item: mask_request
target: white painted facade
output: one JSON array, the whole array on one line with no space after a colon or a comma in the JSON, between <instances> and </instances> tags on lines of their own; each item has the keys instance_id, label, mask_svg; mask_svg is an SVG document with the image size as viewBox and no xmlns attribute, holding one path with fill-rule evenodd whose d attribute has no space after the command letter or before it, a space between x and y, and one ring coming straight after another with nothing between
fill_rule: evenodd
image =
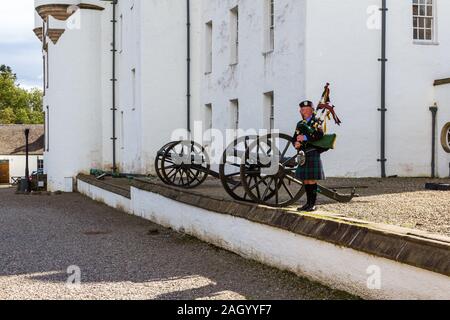
<instances>
[{"instance_id":1,"label":"white painted facade","mask_svg":"<svg viewBox=\"0 0 450 320\"><path fill-rule=\"evenodd\" d=\"M239 127L246 129L268 128L270 121L269 91L274 95L274 127L290 134L299 118L297 104L304 99L318 100L327 81L332 84L332 99L343 122L342 127L331 127L339 136L337 148L323 156L327 176L371 177L380 175L380 111L380 71L381 31L369 23L376 20L381 0L349 0L337 2L330 0L275 0L273 51L268 44L268 0L191 0L191 127L197 120L221 130L234 127L232 100L239 105ZM185 0L119 0L117 5L116 62L117 77L116 113L117 163L121 172L145 174L152 171L155 154L159 148L170 140L174 130L187 127L187 9ZM82 2L106 8L102 11L83 8L78 11L79 28L70 29L65 21L58 20L50 15L48 21L50 28L64 28L64 32L56 44L48 41L48 62L49 70L44 109L48 106L47 125L48 149L45 154L50 190L64 189L64 179L93 168L112 170L112 52L112 7L109 2L93 0ZM434 80L450 77L450 1L435 0L436 40L431 44L418 44L413 41L411 0L388 1L387 56L387 174L403 176L429 176L431 172L431 105L438 104L438 130L450 119L450 84L433 87ZM443 177L448 175L450 155L438 146L437 157L438 175ZM57 3L53 0L36 0L36 6ZM58 4L79 5L80 1L59 0ZM231 10L238 9L238 28ZM37 14L36 27L42 26L42 18ZM239 37L232 36L239 30Z\"/></svg>"},{"instance_id":2,"label":"white painted facade","mask_svg":"<svg viewBox=\"0 0 450 320\"><path fill-rule=\"evenodd\" d=\"M66 178L74 177L81 172L88 173L90 169L103 169L109 171L113 168L112 81L112 7L109 2L101 1L53 1L35 0L36 9L43 5L76 5L82 8L66 20L58 20L49 15L48 22L44 23L44 28L66 29L55 45L46 37L49 51L44 53L44 57L48 56L48 88L45 83L44 108L46 112L47 149L45 153L49 187L50 191L65 190ZM161 146L169 141L175 128L187 128L187 67L186 4L179 1L142 1L118 0L116 19L116 122L116 148L117 166L120 172L145 174L152 170L155 153ZM191 26L191 55L192 119L199 118L200 48L200 0L193 0L191 4L192 21ZM105 10L95 10L85 8L81 4L93 4ZM36 28L43 24L43 18L36 14Z\"/></svg>"},{"instance_id":3,"label":"white painted facade","mask_svg":"<svg viewBox=\"0 0 450 320\"><path fill-rule=\"evenodd\" d=\"M103 145L102 128L102 108L109 103L102 99L102 83L108 71L103 70L102 60L107 56L102 45L102 12L95 10L79 10L75 21L60 21L50 15L44 29L65 29L64 33L55 45L50 39L45 40L48 46L48 59L46 60L44 109L46 113L46 148L44 156L48 162L45 166L50 191L69 190L66 182L67 178L73 177L76 172L88 172L90 168L94 168L102 164L102 149ZM69 1L65 0L57 3L76 5L80 1ZM48 4L50 1L36 1L36 6ZM39 16L35 26L43 25ZM99 1L86 1L91 4Z\"/></svg>"},{"instance_id":4,"label":"white painted facade","mask_svg":"<svg viewBox=\"0 0 450 320\"><path fill-rule=\"evenodd\" d=\"M264 24L266 11L262 1L242 0L206 0L203 15L203 22L213 21L213 63L212 72L205 75L202 88L203 105L212 104L214 127L222 129L232 127L228 115L230 100L239 99L240 126L245 129L267 127L269 115L264 101L266 92L273 92L275 100L275 128L290 134L299 120L297 104L304 99L318 101L326 81L332 84L332 101L337 107L338 114L344 122L341 127L332 126L331 130L339 135L336 149L324 155L326 174L333 176L356 177L372 177L380 175L380 135L381 66L379 61L381 50L381 30L370 25L371 21L379 18L378 8L382 1L364 0L335 1L331 0L275 0L275 36L274 51L266 53ZM436 103L439 108L438 114L439 130L450 120L449 84L433 88L434 80L450 76L450 21L447 17L450 10L450 1L435 1L437 40L431 44L419 44L413 41L412 0L388 1L387 54L387 147L387 174L402 176L429 176L431 171L431 114L428 108ZM229 11L239 5L240 24L239 63L230 67L230 24ZM438 156L438 170L441 177L448 176L450 156L439 147Z\"/></svg>"},{"instance_id":5,"label":"white painted facade","mask_svg":"<svg viewBox=\"0 0 450 320\"><path fill-rule=\"evenodd\" d=\"M380 114L377 110L380 106L380 64L377 60L380 56L381 30L367 28L368 19L374 11L364 15L372 5L380 5L381 1L362 0L358 1L345 1L337 6L333 0L308 1L307 22L307 60L306 90L307 96L317 97L325 79L334 85L333 100L345 122L341 128L335 128L340 137L337 149L326 156L326 165L328 172L341 176L379 176L379 165L376 160L380 158ZM388 1L387 26L387 91L386 104L387 110L387 143L386 147L387 161L387 175L412 176L429 176L431 171L431 138L432 132L430 107L437 103L439 110L438 114L439 130L443 127L442 122L450 122L450 101L444 92L450 92L450 85L432 87L436 79L448 78L450 74L450 20L448 16L450 9L450 1L435 0L436 38L433 43L419 44L413 40L412 0ZM449 175L448 169L450 154L444 154L439 147L439 175L444 178ZM321 23L321 20L336 20L337 17L346 17L330 25ZM314 19L318 15L322 19Z\"/></svg>"}]
</instances>

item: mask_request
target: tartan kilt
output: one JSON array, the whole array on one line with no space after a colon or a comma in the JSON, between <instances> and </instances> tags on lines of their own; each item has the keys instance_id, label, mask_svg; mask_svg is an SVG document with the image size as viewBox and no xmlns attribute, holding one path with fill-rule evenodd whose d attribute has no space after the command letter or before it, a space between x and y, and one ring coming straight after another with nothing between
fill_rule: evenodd
<instances>
[{"instance_id":1,"label":"tartan kilt","mask_svg":"<svg viewBox=\"0 0 450 320\"><path fill-rule=\"evenodd\" d=\"M321 159L321 155L319 151L314 150L306 153L306 162L304 166L299 166L296 171L296 178L303 181L306 180L325 180L325 176Z\"/></svg>"}]
</instances>

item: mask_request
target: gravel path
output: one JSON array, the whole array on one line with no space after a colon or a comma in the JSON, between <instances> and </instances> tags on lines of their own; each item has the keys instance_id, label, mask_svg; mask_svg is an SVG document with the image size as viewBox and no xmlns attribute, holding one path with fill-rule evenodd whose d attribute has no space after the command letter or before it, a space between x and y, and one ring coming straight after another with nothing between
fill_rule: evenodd
<instances>
[{"instance_id":1,"label":"gravel path","mask_svg":"<svg viewBox=\"0 0 450 320\"><path fill-rule=\"evenodd\" d=\"M13 191L1 189L0 197L0 299L291 299L346 299L352 297L298 277L290 273L278 271L201 242L194 239L157 226L147 221L127 215L90 200L78 194L67 194L56 196L16 196ZM67 268L74 265L81 269L81 286L69 288L66 283L68 277Z\"/></svg>"},{"instance_id":2,"label":"gravel path","mask_svg":"<svg viewBox=\"0 0 450 320\"><path fill-rule=\"evenodd\" d=\"M425 190L425 183L430 182L443 183L450 184L450 179L445 179L437 180L422 178L394 178L390 179L328 179L324 184L330 186L365 186L369 189L362 189L357 191L362 197L356 198L350 203L346 204L338 204L323 198L320 199L321 204L320 209L328 212L337 213L353 218L374 222L391 224L409 228L413 228L443 235L450 236L450 191L431 191Z\"/></svg>"}]
</instances>

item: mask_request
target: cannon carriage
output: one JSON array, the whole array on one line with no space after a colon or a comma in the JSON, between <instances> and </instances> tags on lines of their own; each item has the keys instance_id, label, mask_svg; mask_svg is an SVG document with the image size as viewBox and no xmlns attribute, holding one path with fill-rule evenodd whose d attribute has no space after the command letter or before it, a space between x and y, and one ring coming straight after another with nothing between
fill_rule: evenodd
<instances>
[{"instance_id":1,"label":"cannon carriage","mask_svg":"<svg viewBox=\"0 0 450 320\"><path fill-rule=\"evenodd\" d=\"M284 134L271 134L264 136L246 136L238 138L224 150L217 171L211 169L211 163L210 158L204 147L193 141L176 141L168 143L159 150L155 162L156 173L162 182L168 185L186 189L190 189L198 187L204 183L208 177L219 179L224 189L233 199L277 208L290 206L296 204L305 193L304 184L295 177L296 169L303 164L304 154L299 153L294 147L291 136ZM341 194L335 189L329 189L319 184L319 192L324 196L339 202L349 202L356 196L356 188L352 188L351 194L345 195Z\"/></svg>"}]
</instances>

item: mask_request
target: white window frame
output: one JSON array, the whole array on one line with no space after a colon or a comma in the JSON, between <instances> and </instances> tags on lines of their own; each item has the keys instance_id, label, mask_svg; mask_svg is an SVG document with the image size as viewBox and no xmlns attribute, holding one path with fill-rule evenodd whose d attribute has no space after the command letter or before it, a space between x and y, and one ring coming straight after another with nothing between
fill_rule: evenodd
<instances>
[{"instance_id":1,"label":"white window frame","mask_svg":"<svg viewBox=\"0 0 450 320\"><path fill-rule=\"evenodd\" d=\"M213 30L214 26L213 25L213 21L208 21L205 25L205 74L211 74L213 70Z\"/></svg>"},{"instance_id":2,"label":"white window frame","mask_svg":"<svg viewBox=\"0 0 450 320\"><path fill-rule=\"evenodd\" d=\"M264 32L263 39L263 53L266 54L273 52L275 48L275 0L264 0Z\"/></svg>"},{"instance_id":3,"label":"white window frame","mask_svg":"<svg viewBox=\"0 0 450 320\"><path fill-rule=\"evenodd\" d=\"M411 6L413 20L412 23L412 36L414 44L431 45L438 45L437 36L437 2L436 0L412 0L412 8ZM426 27L426 19L431 19L431 39L420 39L416 39L415 31L420 32L420 30L423 30L425 38L426 34L426 30L430 29ZM425 10L427 10L427 6L431 6L431 16L428 15L428 12L425 12L425 16L420 14L421 7L425 7ZM414 10L414 6L418 5L418 13L419 14L415 15ZM423 28L421 22L423 18ZM431 1L430 5L427 3ZM415 23L417 18L417 24ZM417 37L420 35L418 33Z\"/></svg>"},{"instance_id":4,"label":"white window frame","mask_svg":"<svg viewBox=\"0 0 450 320\"><path fill-rule=\"evenodd\" d=\"M121 14L119 18L119 51L120 55L123 51L123 44L124 26L124 21L123 14Z\"/></svg>"},{"instance_id":5,"label":"white window frame","mask_svg":"<svg viewBox=\"0 0 450 320\"><path fill-rule=\"evenodd\" d=\"M204 117L204 123L205 137L204 135L205 143L205 147L208 149L212 144L212 139L213 119L213 107L212 103L207 103L209 104L205 104Z\"/></svg>"},{"instance_id":6,"label":"white window frame","mask_svg":"<svg viewBox=\"0 0 450 320\"><path fill-rule=\"evenodd\" d=\"M123 109L120 113L120 146L121 150L124 150L125 148L125 115Z\"/></svg>"},{"instance_id":7,"label":"white window frame","mask_svg":"<svg viewBox=\"0 0 450 320\"><path fill-rule=\"evenodd\" d=\"M236 6L230 10L230 65L234 65L238 64L239 60L239 6Z\"/></svg>"},{"instance_id":8,"label":"white window frame","mask_svg":"<svg viewBox=\"0 0 450 320\"><path fill-rule=\"evenodd\" d=\"M46 105L46 122L45 120L46 128L45 136L46 140L46 144L45 145L47 154L49 151L50 153L50 106L48 105Z\"/></svg>"},{"instance_id":9,"label":"white window frame","mask_svg":"<svg viewBox=\"0 0 450 320\"><path fill-rule=\"evenodd\" d=\"M239 100L237 99L234 99L230 100L229 124L229 128L233 130L238 131L240 126L240 119Z\"/></svg>"},{"instance_id":10,"label":"white window frame","mask_svg":"<svg viewBox=\"0 0 450 320\"><path fill-rule=\"evenodd\" d=\"M132 68L134 69L131 69L131 75L132 93L132 111L135 111L137 106L137 85L136 72L136 68Z\"/></svg>"},{"instance_id":11,"label":"white window frame","mask_svg":"<svg viewBox=\"0 0 450 320\"><path fill-rule=\"evenodd\" d=\"M272 91L264 93L264 111L263 113L265 118L264 121L266 129L270 131L271 133L274 129L275 131L275 98L274 93L275 92Z\"/></svg>"}]
</instances>

